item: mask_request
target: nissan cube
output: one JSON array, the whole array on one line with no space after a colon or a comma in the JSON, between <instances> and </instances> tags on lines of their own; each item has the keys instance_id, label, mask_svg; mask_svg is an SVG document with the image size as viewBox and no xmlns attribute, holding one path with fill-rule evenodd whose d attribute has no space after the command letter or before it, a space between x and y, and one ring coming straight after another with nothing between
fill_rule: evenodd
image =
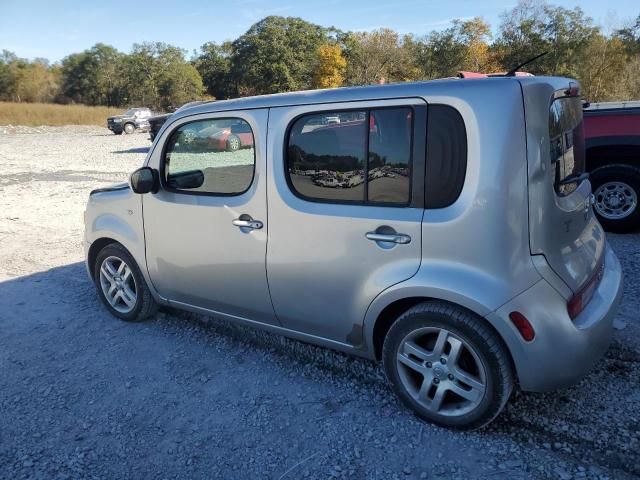
<instances>
[{"instance_id":1,"label":"nissan cube","mask_svg":"<svg viewBox=\"0 0 640 480\"><path fill-rule=\"evenodd\" d=\"M223 318L381 362L389 382L401 401L423 419L452 428L469 429L484 426L499 415L515 386L525 391L546 391L570 384L585 374L607 349L622 288L621 267L592 211L591 186L585 169L582 109L578 82L561 77L503 77L468 80L458 79L281 94L199 104L177 112L163 125L142 167L131 174L129 183L91 192L85 215L86 266L102 302L113 315L129 322L148 318L162 305Z\"/></svg>"}]
</instances>

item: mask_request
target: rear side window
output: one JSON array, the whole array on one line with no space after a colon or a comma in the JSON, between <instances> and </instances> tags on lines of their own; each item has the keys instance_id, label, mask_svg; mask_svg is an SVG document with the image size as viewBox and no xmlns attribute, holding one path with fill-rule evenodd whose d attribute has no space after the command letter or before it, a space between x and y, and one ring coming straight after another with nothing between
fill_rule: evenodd
<instances>
[{"instance_id":1,"label":"rear side window","mask_svg":"<svg viewBox=\"0 0 640 480\"><path fill-rule=\"evenodd\" d=\"M466 175L467 163L467 139L466 130L463 118L455 108L444 105L430 105L428 109L426 165L425 174L425 208L444 208L454 203L461 193Z\"/></svg>"},{"instance_id":2,"label":"rear side window","mask_svg":"<svg viewBox=\"0 0 640 480\"><path fill-rule=\"evenodd\" d=\"M319 201L360 203L364 204L409 205L411 196L412 135L414 111L409 107L316 113L303 116L294 121L289 130L287 153L287 167L290 183L295 193L306 199Z\"/></svg>"},{"instance_id":3,"label":"rear side window","mask_svg":"<svg viewBox=\"0 0 640 480\"><path fill-rule=\"evenodd\" d=\"M579 97L566 97L557 99L551 104L549 118L550 152L551 169L554 187L557 194L564 197L576 190L580 176L585 170L585 160L582 105Z\"/></svg>"}]
</instances>

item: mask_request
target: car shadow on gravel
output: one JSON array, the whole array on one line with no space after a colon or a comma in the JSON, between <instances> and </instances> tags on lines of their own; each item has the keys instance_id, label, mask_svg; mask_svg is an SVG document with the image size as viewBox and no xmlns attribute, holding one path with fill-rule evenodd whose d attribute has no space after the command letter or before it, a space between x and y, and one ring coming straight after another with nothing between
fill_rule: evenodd
<instances>
[{"instance_id":1,"label":"car shadow on gravel","mask_svg":"<svg viewBox=\"0 0 640 480\"><path fill-rule=\"evenodd\" d=\"M150 147L138 147L134 148L132 148L125 150L121 150L113 151L110 153L119 154L139 154L148 153Z\"/></svg>"},{"instance_id":2,"label":"car shadow on gravel","mask_svg":"<svg viewBox=\"0 0 640 480\"><path fill-rule=\"evenodd\" d=\"M112 318L99 302L82 262L0 282L0 365L5 365L0 380L1 430L20 445L0 447L0 464L21 457L43 441L58 450L70 451L90 439L98 457L119 455L118 441L133 445L137 443L120 433L134 420L145 423L144 415L163 420L175 408L181 416L143 426L149 431L183 428L180 422L209 424L241 452L252 441L265 448L249 431L291 424L291 436L302 426L306 429L348 421L353 425L354 439L372 429L405 431L407 439L421 431L457 442L513 442L526 452L534 446L567 463L591 465L620 479L640 475L640 437L638 385L640 381L640 353L616 342L590 375L574 387L546 394L515 393L504 411L488 429L464 436L421 424L396 401L378 364L223 320L164 308L153 320L140 324L129 324ZM229 413L229 419L201 414L203 406L210 404ZM208 454L220 458L236 454L220 443L216 450L209 446ZM47 424L54 418L55 429L40 432L38 423ZM317 392L299 398L301 385ZM191 436L209 435L206 427ZM155 439L155 433L146 433L145 441ZM84 425L97 424L98 434ZM228 405L247 405L246 411ZM78 425L79 418L94 418ZM158 453L149 445L149 455ZM127 398L124 411L120 399ZM235 374L239 368L248 375ZM536 464L531 458L524 464Z\"/></svg>"}]
</instances>

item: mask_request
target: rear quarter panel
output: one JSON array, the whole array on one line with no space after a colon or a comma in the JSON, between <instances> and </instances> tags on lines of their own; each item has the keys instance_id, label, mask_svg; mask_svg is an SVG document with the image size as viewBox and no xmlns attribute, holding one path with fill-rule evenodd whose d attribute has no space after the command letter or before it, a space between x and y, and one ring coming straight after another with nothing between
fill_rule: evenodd
<instances>
[{"instance_id":1,"label":"rear quarter panel","mask_svg":"<svg viewBox=\"0 0 640 480\"><path fill-rule=\"evenodd\" d=\"M423 96L428 103L451 105L461 113L466 126L468 149L467 171L463 189L458 199L446 208L425 210L422 226L422 261L419 271L410 279L386 290L376 298L368 310L365 322L365 337L371 346L374 325L381 311L394 300L410 297L425 297L444 300L460 305L483 317L533 285L541 278L532 263L529 246L527 180L526 132L521 89L514 79L496 79L489 81L469 80L452 90L449 84L446 91ZM509 332L514 328L510 325L504 325Z\"/></svg>"}]
</instances>

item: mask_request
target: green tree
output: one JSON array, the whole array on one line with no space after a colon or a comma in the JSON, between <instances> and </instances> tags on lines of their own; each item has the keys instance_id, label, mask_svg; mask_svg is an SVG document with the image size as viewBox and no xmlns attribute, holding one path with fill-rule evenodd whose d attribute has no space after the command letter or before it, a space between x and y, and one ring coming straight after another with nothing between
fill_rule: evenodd
<instances>
[{"instance_id":1,"label":"green tree","mask_svg":"<svg viewBox=\"0 0 640 480\"><path fill-rule=\"evenodd\" d=\"M598 30L593 24L593 20L578 7L571 10L532 0L521 0L513 9L503 14L499 37L494 46L503 53L501 61L505 69L509 69L544 52L549 52L546 56L527 66L525 70L540 74L576 76L578 63L583 57L589 43Z\"/></svg>"},{"instance_id":2,"label":"green tree","mask_svg":"<svg viewBox=\"0 0 640 480\"><path fill-rule=\"evenodd\" d=\"M330 30L305 21L299 18L270 16L255 24L232 44L233 49L231 75L234 82L235 93L239 95L273 93L286 91L308 89L312 87L312 78L317 62L317 51L322 44L326 43Z\"/></svg>"},{"instance_id":3,"label":"green tree","mask_svg":"<svg viewBox=\"0 0 640 480\"><path fill-rule=\"evenodd\" d=\"M204 89L201 77L195 67L185 60L185 50L159 42L146 42L141 44L134 44L131 54L124 56L119 63L118 70L120 78L119 95L125 105L139 105L162 109L179 106L186 102L201 99L204 93Z\"/></svg>"},{"instance_id":4,"label":"green tree","mask_svg":"<svg viewBox=\"0 0 640 480\"><path fill-rule=\"evenodd\" d=\"M12 73L11 63L18 59L14 53L4 49L0 54L0 100L5 101L13 100L15 82Z\"/></svg>"},{"instance_id":5,"label":"green tree","mask_svg":"<svg viewBox=\"0 0 640 480\"><path fill-rule=\"evenodd\" d=\"M98 43L91 48L80 53L69 55L62 60L62 68L61 73L62 77L61 94L68 101L92 105L118 105L122 102L118 94L119 77L118 72L118 66L122 56L115 48L104 44Z\"/></svg>"},{"instance_id":6,"label":"green tree","mask_svg":"<svg viewBox=\"0 0 640 480\"><path fill-rule=\"evenodd\" d=\"M633 55L640 54L640 15L638 15L634 22L623 28L616 31L614 35L617 38L622 42L628 54Z\"/></svg>"},{"instance_id":7,"label":"green tree","mask_svg":"<svg viewBox=\"0 0 640 480\"><path fill-rule=\"evenodd\" d=\"M225 42L219 45L214 42L208 42L200 47L200 52L192 62L202 77L202 81L209 95L217 99L224 99L229 98L235 94L231 77L231 57L233 50L232 42Z\"/></svg>"}]
</instances>

